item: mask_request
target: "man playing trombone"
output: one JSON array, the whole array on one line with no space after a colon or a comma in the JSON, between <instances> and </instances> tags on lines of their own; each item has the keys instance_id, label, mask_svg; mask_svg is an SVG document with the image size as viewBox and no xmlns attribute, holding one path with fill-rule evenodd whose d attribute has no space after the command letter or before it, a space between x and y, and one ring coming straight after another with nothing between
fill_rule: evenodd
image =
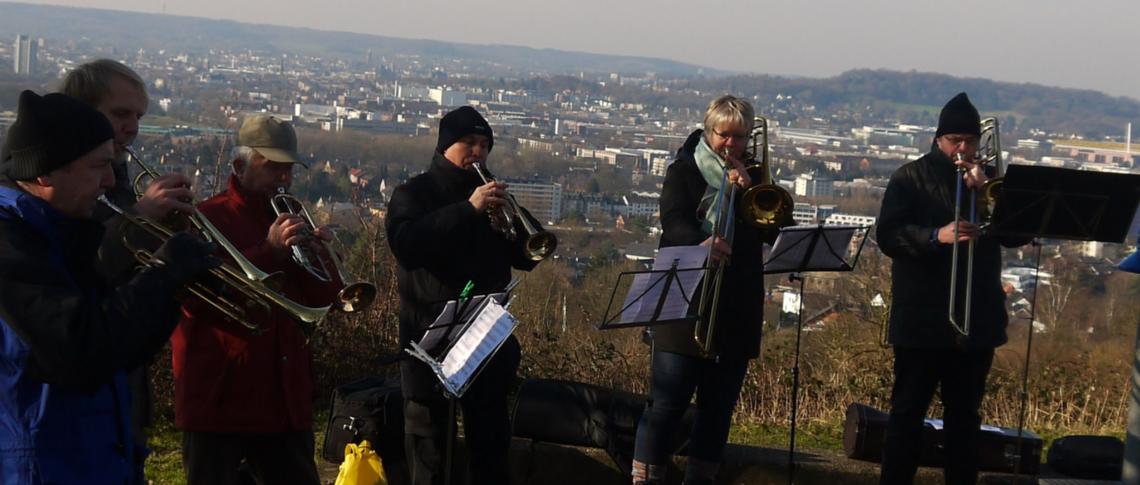
<instances>
[{"instance_id":1,"label":"man playing trombone","mask_svg":"<svg viewBox=\"0 0 1140 485\"><path fill-rule=\"evenodd\" d=\"M924 416L938 386L944 410L946 463L945 478L947 484L973 484L977 481L980 408L995 348L1006 342L1007 315L1001 281L1001 246L1016 247L1026 241L1003 240L981 232L977 221L955 219L956 213L966 214L972 197L982 188L988 176L976 157L981 133L980 115L963 92L943 106L931 152L895 171L888 184L877 224L877 240L884 254L892 258L892 300L889 324L889 342L894 348L894 383L881 472L882 484L911 484L918 465ZM955 242L962 253L973 252L971 258L957 258L958 266L954 267ZM952 322L965 322L967 308L973 325L958 330ZM966 276L968 259L973 260L972 282ZM949 299L956 294L952 309Z\"/></svg>"},{"instance_id":2,"label":"man playing trombone","mask_svg":"<svg viewBox=\"0 0 1140 485\"><path fill-rule=\"evenodd\" d=\"M447 113L440 121L437 147L427 171L408 180L393 192L386 221L387 238L398 264L397 273L401 301L399 338L402 349L423 336L425 328L433 322L447 300L457 299L470 283L474 295L502 291L511 281L511 269L532 270L541 260L523 250L521 233L514 242L507 237L500 213L508 204L507 184L482 178L478 167L485 163L493 144L493 133L487 121L472 107L465 106ZM472 484L502 485L508 483L508 452L511 439L506 397L520 361L520 346L512 335L493 357L460 400ZM451 416L436 377L426 364L412 358L401 361L401 379L404 398L405 444L414 485L440 485L444 483L446 433ZM539 223L522 209L513 216L518 223L523 216L536 228Z\"/></svg>"},{"instance_id":3,"label":"man playing trombone","mask_svg":"<svg viewBox=\"0 0 1140 485\"><path fill-rule=\"evenodd\" d=\"M172 337L176 424L183 432L182 454L190 485L238 483L239 466L244 459L262 483L318 484L319 480L314 460L313 411L314 382L311 351L306 334L293 315L276 307L267 313L255 312L245 327L196 300L184 306L184 318ZM327 306L342 285L337 274L329 282L321 281L290 259L293 246L314 245L311 237L329 237L295 214L275 215L270 201L280 188L290 188L294 165L299 162L296 134L291 124L270 115L259 114L246 117L239 130L227 190L199 204L198 209L247 260L265 273L277 273L280 294L305 306Z\"/></svg>"},{"instance_id":4,"label":"man playing trombone","mask_svg":"<svg viewBox=\"0 0 1140 485\"><path fill-rule=\"evenodd\" d=\"M161 348L178 320L177 289L220 262L210 256L213 247L187 233L177 233L154 251L151 263L133 274L130 280L112 288L96 273L95 262L104 227L92 217L98 198L113 186L113 130L104 116L82 102L58 93L41 96L26 90L20 96L16 121L10 126L0 157L0 343L0 434L0 483L139 484L137 443L126 421L129 398L126 374Z\"/></svg>"}]
</instances>

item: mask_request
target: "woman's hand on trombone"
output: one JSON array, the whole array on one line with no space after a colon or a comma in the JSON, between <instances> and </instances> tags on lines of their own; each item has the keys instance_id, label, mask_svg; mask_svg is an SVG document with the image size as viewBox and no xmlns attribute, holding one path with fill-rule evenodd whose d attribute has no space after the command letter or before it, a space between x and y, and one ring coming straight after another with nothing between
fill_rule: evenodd
<instances>
[{"instance_id":1,"label":"woman's hand on trombone","mask_svg":"<svg viewBox=\"0 0 1140 485\"><path fill-rule=\"evenodd\" d=\"M148 186L144 194L140 197L135 206L136 210L142 217L155 221L164 221L172 212L180 212L186 214L192 213L194 208L191 204L193 194L191 190L191 181L187 176L177 173L172 173L153 180Z\"/></svg>"},{"instance_id":2,"label":"woman's hand on trombone","mask_svg":"<svg viewBox=\"0 0 1140 485\"><path fill-rule=\"evenodd\" d=\"M702 246L707 247L711 246L710 258L712 263L716 263L723 259L726 259L730 257L732 252L732 248L725 239L720 237L711 236L699 244Z\"/></svg>"},{"instance_id":3,"label":"woman's hand on trombone","mask_svg":"<svg viewBox=\"0 0 1140 485\"><path fill-rule=\"evenodd\" d=\"M724 158L730 168L728 174L728 182L736 185L742 189L748 189L751 185L751 180L743 163L725 152Z\"/></svg>"}]
</instances>

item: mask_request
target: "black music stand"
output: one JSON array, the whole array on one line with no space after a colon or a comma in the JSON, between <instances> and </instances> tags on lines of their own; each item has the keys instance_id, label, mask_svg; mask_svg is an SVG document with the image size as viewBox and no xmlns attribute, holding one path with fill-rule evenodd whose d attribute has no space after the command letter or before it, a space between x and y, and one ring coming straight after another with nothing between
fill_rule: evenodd
<instances>
[{"instance_id":1,"label":"black music stand","mask_svg":"<svg viewBox=\"0 0 1140 485\"><path fill-rule=\"evenodd\" d=\"M704 265L708 249L700 246L674 246L660 249L652 270L623 272L619 274L601 322L596 327L601 330L635 327L650 327L658 325L693 321L697 318L688 311L694 293L706 271L713 268ZM625 299L620 308L613 308L618 290L629 280L629 288Z\"/></svg>"},{"instance_id":2,"label":"black music stand","mask_svg":"<svg viewBox=\"0 0 1140 485\"><path fill-rule=\"evenodd\" d=\"M1122 243L1126 238L1140 198L1140 175L1107 173L1022 165L1012 165L1007 170L997 195L998 202L986 231L999 236L1020 236L1034 238L1030 244L1036 249L1034 283L1027 337L1027 345L1021 394L1014 474L1014 483L1020 482L1021 452L1028 392L1028 373L1033 339L1041 250L1040 238Z\"/></svg>"},{"instance_id":3,"label":"black music stand","mask_svg":"<svg viewBox=\"0 0 1140 485\"><path fill-rule=\"evenodd\" d=\"M504 292L475 295L447 301L434 323L428 327L419 342L412 342L405 352L426 364L438 376L449 404L449 416L445 466L445 484L451 484L454 448L456 436L456 402L476 379L494 355L508 339L517 322L505 309L511 304L507 296L518 280L512 282ZM488 322L483 319L486 310L495 310L494 315L510 320L506 322ZM475 349L467 350L478 341ZM489 346L484 347L483 342L490 342Z\"/></svg>"},{"instance_id":4,"label":"black music stand","mask_svg":"<svg viewBox=\"0 0 1140 485\"><path fill-rule=\"evenodd\" d=\"M821 224L814 226L796 226L782 228L764 265L765 274L789 273L790 282L799 282L799 303L794 356L792 403L791 408L788 465L788 484L793 483L795 471L795 440L798 403L800 346L803 321L804 279L800 273L807 272L849 272L853 270L867 238L870 226L826 226ZM852 247L852 240L860 231L862 236L857 246ZM854 252L849 261L848 252Z\"/></svg>"}]
</instances>

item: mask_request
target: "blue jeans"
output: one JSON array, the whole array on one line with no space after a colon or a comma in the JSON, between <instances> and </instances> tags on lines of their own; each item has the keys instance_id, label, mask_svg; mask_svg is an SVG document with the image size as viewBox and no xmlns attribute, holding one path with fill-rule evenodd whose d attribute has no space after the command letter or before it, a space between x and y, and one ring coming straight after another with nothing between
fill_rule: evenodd
<instances>
[{"instance_id":1,"label":"blue jeans","mask_svg":"<svg viewBox=\"0 0 1140 485\"><path fill-rule=\"evenodd\" d=\"M658 351L653 356L650 397L637 429L634 460L651 465L661 465L670 460L674 450L669 444L696 391L697 410L690 436L689 457L712 463L719 463L726 443L733 413L747 369L748 360L730 361L717 361L668 352Z\"/></svg>"}]
</instances>

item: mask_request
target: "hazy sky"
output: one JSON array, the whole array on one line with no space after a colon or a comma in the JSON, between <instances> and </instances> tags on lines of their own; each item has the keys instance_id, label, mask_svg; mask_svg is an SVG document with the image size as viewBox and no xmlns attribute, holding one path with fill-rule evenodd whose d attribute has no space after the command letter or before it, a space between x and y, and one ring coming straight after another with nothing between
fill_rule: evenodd
<instances>
[{"instance_id":1,"label":"hazy sky","mask_svg":"<svg viewBox=\"0 0 1140 485\"><path fill-rule=\"evenodd\" d=\"M49 0L43 3L175 14L391 36L488 44L508 44L579 51L659 57L736 71L825 77L853 68L883 68L939 72L962 76L1092 89L1140 99L1140 0L823 0L573 0L565 1L515 0L452 1L430 0Z\"/></svg>"}]
</instances>

